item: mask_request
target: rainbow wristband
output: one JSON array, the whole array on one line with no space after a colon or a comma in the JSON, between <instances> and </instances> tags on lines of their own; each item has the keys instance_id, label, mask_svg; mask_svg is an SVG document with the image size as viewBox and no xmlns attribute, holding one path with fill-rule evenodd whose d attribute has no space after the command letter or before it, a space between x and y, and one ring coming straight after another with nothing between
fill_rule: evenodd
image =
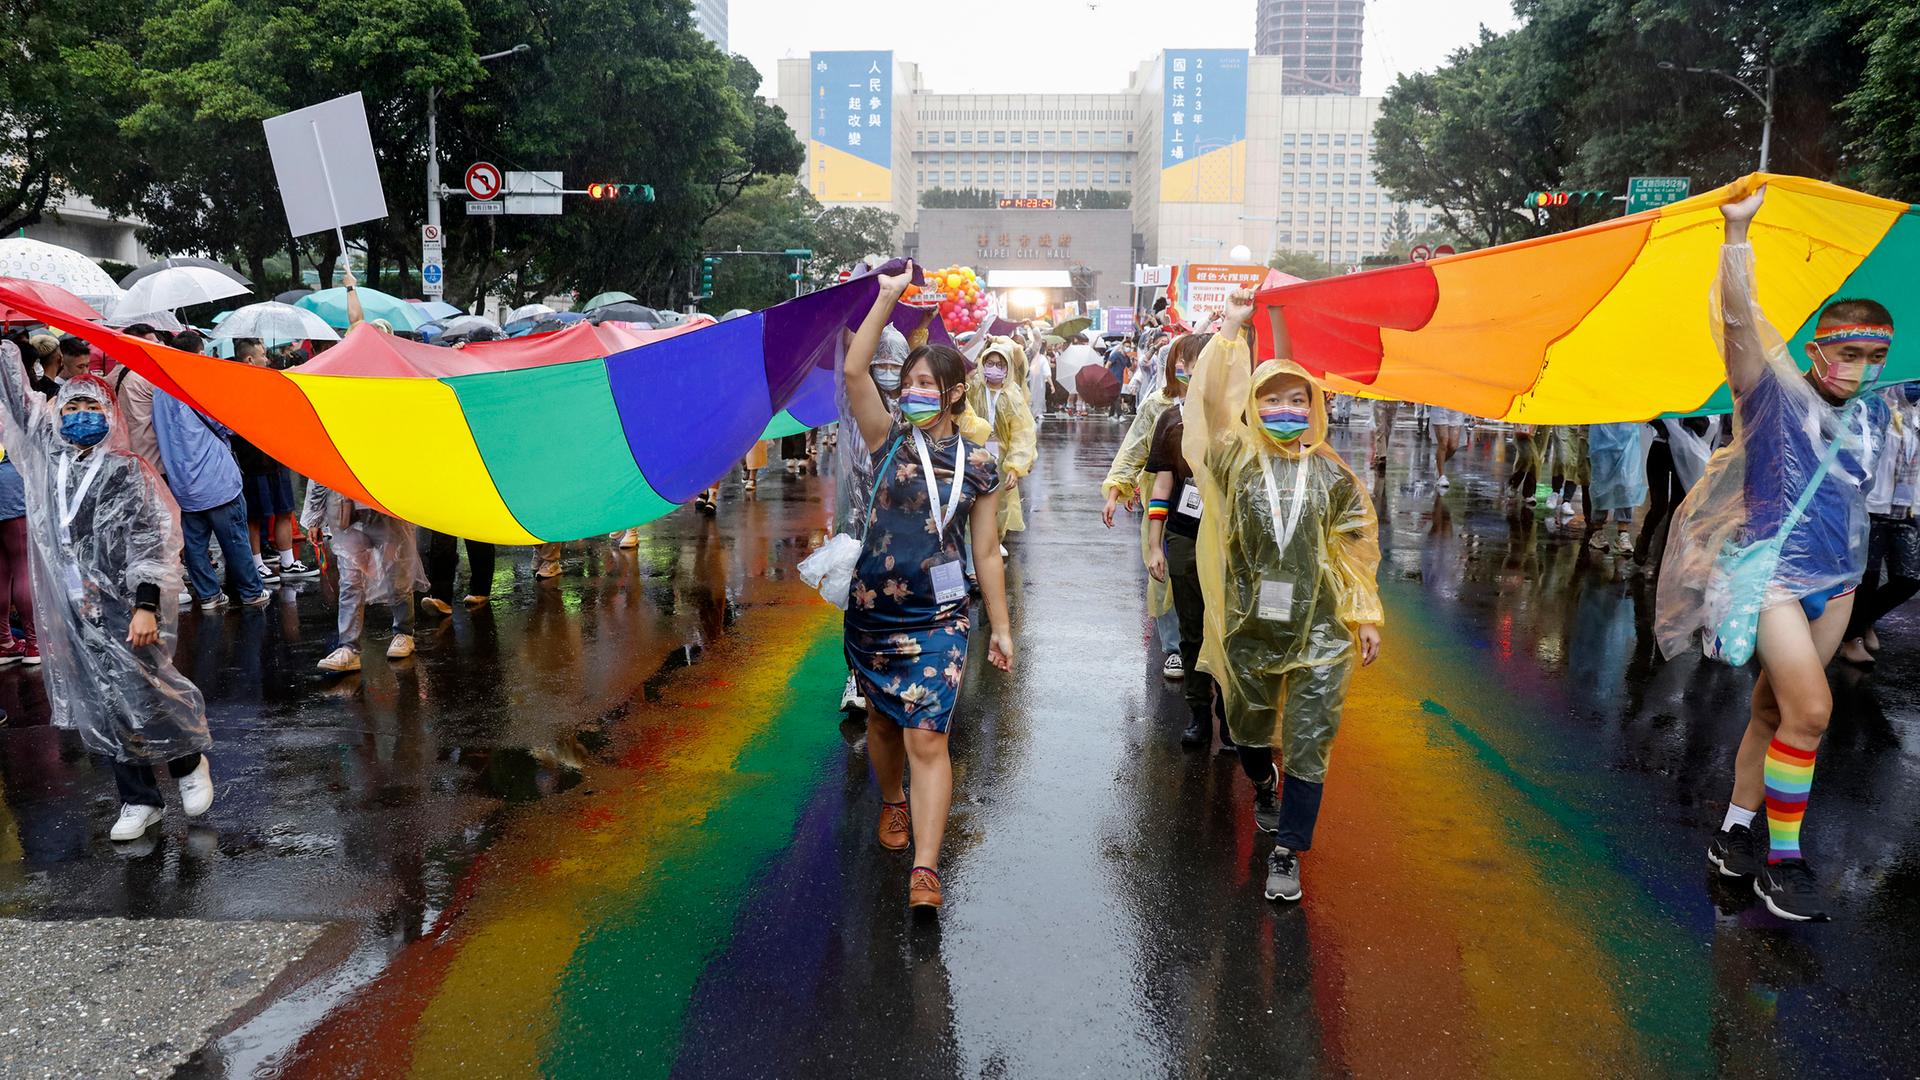
<instances>
[{"instance_id":1,"label":"rainbow wristband","mask_svg":"<svg viewBox=\"0 0 1920 1080\"><path fill-rule=\"evenodd\" d=\"M1147 516L1149 520L1163 520L1168 517L1170 506L1170 500L1164 499L1150 499L1147 510Z\"/></svg>"}]
</instances>

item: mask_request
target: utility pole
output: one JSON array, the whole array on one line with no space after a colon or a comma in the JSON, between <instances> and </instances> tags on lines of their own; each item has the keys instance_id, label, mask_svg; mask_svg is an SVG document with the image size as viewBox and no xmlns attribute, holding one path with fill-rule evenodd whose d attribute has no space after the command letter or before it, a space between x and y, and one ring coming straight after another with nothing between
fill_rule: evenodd
<instances>
[{"instance_id":1,"label":"utility pole","mask_svg":"<svg viewBox=\"0 0 1920 1080\"><path fill-rule=\"evenodd\" d=\"M441 200L446 193L441 184L437 136L437 86L429 86L427 90L427 149L426 176L427 198L427 224L437 227L441 225ZM477 61L482 63L515 56L530 51L530 45L520 43L509 49L479 56Z\"/></svg>"},{"instance_id":2,"label":"utility pole","mask_svg":"<svg viewBox=\"0 0 1920 1080\"><path fill-rule=\"evenodd\" d=\"M1775 116L1774 102L1778 67L1770 63L1767 67L1764 93L1739 77L1719 69L1687 66L1683 67L1671 61L1661 60L1656 65L1659 69L1668 71L1681 70L1688 73L1713 75L1726 79L1744 90L1763 106L1763 127L1759 152L1759 171L1768 172L1770 161L1771 135Z\"/></svg>"}]
</instances>

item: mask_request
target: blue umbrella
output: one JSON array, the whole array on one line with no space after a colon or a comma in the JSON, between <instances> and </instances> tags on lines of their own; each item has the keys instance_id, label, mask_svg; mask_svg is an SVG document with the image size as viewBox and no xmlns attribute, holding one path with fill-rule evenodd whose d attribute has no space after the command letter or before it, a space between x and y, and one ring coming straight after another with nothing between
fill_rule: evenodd
<instances>
[{"instance_id":1,"label":"blue umbrella","mask_svg":"<svg viewBox=\"0 0 1920 1080\"><path fill-rule=\"evenodd\" d=\"M357 289L366 320L385 319L395 331L414 331L429 320L406 301L365 286ZM293 305L315 312L331 326L344 330L349 326L346 308L346 289L337 287L318 291L298 299Z\"/></svg>"},{"instance_id":2,"label":"blue umbrella","mask_svg":"<svg viewBox=\"0 0 1920 1080\"><path fill-rule=\"evenodd\" d=\"M443 320L456 317L465 313L462 309L441 301L427 301L411 300L407 302L430 320Z\"/></svg>"}]
</instances>

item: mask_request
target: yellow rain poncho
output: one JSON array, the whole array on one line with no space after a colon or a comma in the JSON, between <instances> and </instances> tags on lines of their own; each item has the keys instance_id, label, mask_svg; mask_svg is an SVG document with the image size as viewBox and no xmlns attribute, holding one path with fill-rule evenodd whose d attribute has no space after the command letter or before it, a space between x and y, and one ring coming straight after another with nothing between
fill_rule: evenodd
<instances>
[{"instance_id":1,"label":"yellow rain poncho","mask_svg":"<svg viewBox=\"0 0 1920 1080\"><path fill-rule=\"evenodd\" d=\"M1162 416L1175 404L1175 399L1167 395L1164 388L1157 388L1139 403L1135 417L1102 485L1103 498L1107 493L1117 493L1120 502L1124 504L1138 497L1144 498L1147 478L1145 467L1154 433ZM1147 582L1148 614L1156 619L1164 614L1172 607L1171 584L1148 577ZM1150 557L1152 549L1148 539L1147 521L1143 516L1141 528L1142 559Z\"/></svg>"},{"instance_id":2,"label":"yellow rain poncho","mask_svg":"<svg viewBox=\"0 0 1920 1080\"><path fill-rule=\"evenodd\" d=\"M979 356L982 365L995 353L1005 358L1009 369L1008 376L999 389L989 388L979 367L970 374L967 385L967 398L970 411L983 419L993 434L987 446L998 450L1002 492L998 514L999 533L1003 540L1009 532L1024 531L1024 518L1019 490L1008 483L1030 474L1037 452L1036 428L1032 409L1025 390L1027 365L1024 351L1010 340L1002 338L989 342Z\"/></svg>"},{"instance_id":3,"label":"yellow rain poncho","mask_svg":"<svg viewBox=\"0 0 1920 1080\"><path fill-rule=\"evenodd\" d=\"M1199 523L1198 570L1206 604L1206 631L1199 666L1219 682L1233 739L1246 745L1282 747L1282 770L1307 781L1323 782L1356 655L1354 626L1384 621L1375 577L1380 557L1376 517L1365 486L1326 442L1327 418L1323 387L1291 360L1269 360L1250 373L1246 343L1216 336L1202 352L1188 394L1182 450L1200 482L1207 511ZM1310 428L1296 445L1282 445L1246 420L1257 413L1257 387L1282 374L1298 376L1310 384ZM1283 546L1276 517L1293 526ZM1269 497L1269 474L1278 500Z\"/></svg>"}]
</instances>

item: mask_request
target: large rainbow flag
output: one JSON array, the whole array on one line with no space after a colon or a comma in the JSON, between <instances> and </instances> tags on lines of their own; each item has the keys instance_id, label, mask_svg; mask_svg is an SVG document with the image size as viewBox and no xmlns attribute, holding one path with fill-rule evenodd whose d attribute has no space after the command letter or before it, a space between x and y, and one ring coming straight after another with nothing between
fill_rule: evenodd
<instances>
[{"instance_id":1,"label":"large rainbow flag","mask_svg":"<svg viewBox=\"0 0 1920 1080\"><path fill-rule=\"evenodd\" d=\"M1752 230L1763 310L1800 358L1820 307L1835 296L1872 297L1891 309L1898 324L1920 335L1920 208L1804 178L1756 174L1679 203L1560 234L1426 262L1259 290L1255 323L1263 358L1273 352L1267 319L1284 317L1296 359L1341 392L1435 404L1481 416L1526 423L1589 423L1642 420L1665 414L1729 409L1710 298L1724 232L1719 207L1765 184L1769 190ZM1920 346L1895 347L1883 381L1920 380Z\"/></svg>"},{"instance_id":2,"label":"large rainbow flag","mask_svg":"<svg viewBox=\"0 0 1920 1080\"><path fill-rule=\"evenodd\" d=\"M721 477L760 440L833 421L833 374L844 330L856 328L874 302L878 280L871 274L726 322L648 334L580 324L558 333L451 350L395 338L363 326L307 366L281 372L178 351L79 321L0 281L0 303L88 339L114 358L229 427L289 468L369 505L432 529L509 545L578 538L643 524L667 513ZM945 329L921 311L901 304L893 319L904 333L949 342Z\"/></svg>"}]
</instances>

